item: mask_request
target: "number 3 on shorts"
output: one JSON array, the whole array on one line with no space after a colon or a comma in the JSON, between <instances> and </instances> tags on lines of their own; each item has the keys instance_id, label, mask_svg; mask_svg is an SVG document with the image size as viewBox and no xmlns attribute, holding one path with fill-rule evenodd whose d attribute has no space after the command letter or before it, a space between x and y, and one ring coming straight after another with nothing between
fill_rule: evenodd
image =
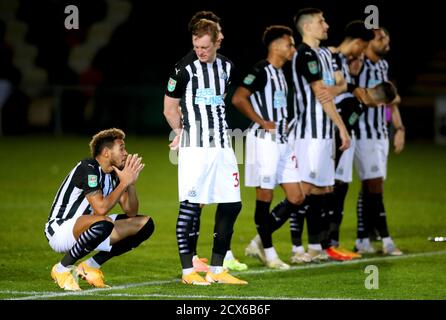
<instances>
[{"instance_id":1,"label":"number 3 on shorts","mask_svg":"<svg viewBox=\"0 0 446 320\"><path fill-rule=\"evenodd\" d=\"M294 154L291 158L291 159L295 164L295 168L298 168L297 158Z\"/></svg>"},{"instance_id":2,"label":"number 3 on shorts","mask_svg":"<svg viewBox=\"0 0 446 320\"><path fill-rule=\"evenodd\" d=\"M235 181L234 187L238 187L240 182L239 181L238 172L237 172L233 173L233 174Z\"/></svg>"}]
</instances>

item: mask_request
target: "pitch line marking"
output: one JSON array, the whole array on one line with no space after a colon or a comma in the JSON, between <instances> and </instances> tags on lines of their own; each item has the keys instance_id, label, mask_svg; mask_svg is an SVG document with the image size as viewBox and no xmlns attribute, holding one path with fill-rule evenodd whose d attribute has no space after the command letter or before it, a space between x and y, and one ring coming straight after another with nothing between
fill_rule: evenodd
<instances>
[{"instance_id":1,"label":"pitch line marking","mask_svg":"<svg viewBox=\"0 0 446 320\"><path fill-rule=\"evenodd\" d=\"M203 299L210 299L208 298L217 299L234 299L261 300L353 300L350 298L325 298L303 297L297 297L275 296L236 296L226 295L220 296L198 295L185 295L163 294L131 294L125 293L121 294L117 293L113 293L100 296L109 297L109 296L116 297L130 297L128 298L140 297L153 298L151 297L166 298Z\"/></svg>"},{"instance_id":2,"label":"pitch line marking","mask_svg":"<svg viewBox=\"0 0 446 320\"><path fill-rule=\"evenodd\" d=\"M276 272L286 272L292 270L299 270L312 269L343 266L389 260L399 260L420 257L446 254L446 251L435 251L433 252L429 252L409 254L398 256L389 256L366 258L340 262L330 262L318 264L312 264L301 266L293 266L287 270L278 270L265 268L240 272L233 272L234 275L248 275L269 273ZM74 291L64 292L43 292L40 294L32 294L27 296L7 299L8 300L30 300L61 297L68 296L82 296L91 295L99 292L103 292L126 289L136 287L158 285L174 283L179 281L179 279L172 279L170 280L166 280L150 281L138 283L133 283L115 286L108 288L103 288L89 289L73 292ZM26 294L30 291L12 291L16 294ZM7 294L12 292L8 290L6 291L0 291L0 294ZM213 296L205 296L208 298L213 298ZM267 299L273 299L273 297Z\"/></svg>"}]
</instances>

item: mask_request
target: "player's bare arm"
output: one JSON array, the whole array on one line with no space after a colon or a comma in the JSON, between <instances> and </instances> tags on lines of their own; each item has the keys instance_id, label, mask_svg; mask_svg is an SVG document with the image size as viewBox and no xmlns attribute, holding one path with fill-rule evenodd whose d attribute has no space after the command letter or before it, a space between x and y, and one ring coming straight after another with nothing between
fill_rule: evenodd
<instances>
[{"instance_id":1,"label":"player's bare arm","mask_svg":"<svg viewBox=\"0 0 446 320\"><path fill-rule=\"evenodd\" d=\"M125 191L129 185L134 183L137 179L140 172L144 167L144 164L138 163L138 158L133 156L134 155L129 155L126 160L126 162L123 170L119 170L119 169L113 166L113 168L117 174L119 178L120 182L116 188L108 195L105 198L101 192L93 192L85 196L86 197L93 209L93 213L97 215L107 215L111 210L118 202Z\"/></svg>"},{"instance_id":2,"label":"player's bare arm","mask_svg":"<svg viewBox=\"0 0 446 320\"><path fill-rule=\"evenodd\" d=\"M238 110L252 121L258 123L263 129L268 130L275 130L275 123L270 121L266 121L257 114L254 109L250 101L249 102L249 97L252 93L247 89L243 87L238 87L232 99L232 103Z\"/></svg>"},{"instance_id":3,"label":"player's bare arm","mask_svg":"<svg viewBox=\"0 0 446 320\"><path fill-rule=\"evenodd\" d=\"M139 208L139 203L136 191L136 188L135 183L128 185L126 192L124 192L119 201L121 207L124 213L125 213L129 216L135 216L138 214ZM142 157L138 157L137 153L136 155L137 159L136 163L141 163L142 159Z\"/></svg>"},{"instance_id":4,"label":"player's bare arm","mask_svg":"<svg viewBox=\"0 0 446 320\"><path fill-rule=\"evenodd\" d=\"M395 98L390 104L392 105L399 106L401 103L401 98L399 94L397 94Z\"/></svg>"},{"instance_id":5,"label":"player's bare arm","mask_svg":"<svg viewBox=\"0 0 446 320\"><path fill-rule=\"evenodd\" d=\"M173 98L166 96L164 98L164 115L167 121L172 129L177 134L173 140L168 146L173 150L178 149L180 134L181 136L182 127L181 114L179 110L180 100L182 99L177 98Z\"/></svg>"},{"instance_id":6,"label":"player's bare arm","mask_svg":"<svg viewBox=\"0 0 446 320\"><path fill-rule=\"evenodd\" d=\"M317 96L319 101L326 100L332 100L337 96L347 91L347 83L341 71L337 71L334 73L335 79L335 85L331 86L326 86L322 81L324 91L320 91L320 97Z\"/></svg>"},{"instance_id":7,"label":"player's bare arm","mask_svg":"<svg viewBox=\"0 0 446 320\"><path fill-rule=\"evenodd\" d=\"M124 213L128 215L130 217L138 215L139 203L137 196L136 189L135 185L129 185L129 186L126 191L127 192L124 192L119 201L119 203Z\"/></svg>"},{"instance_id":8,"label":"player's bare arm","mask_svg":"<svg viewBox=\"0 0 446 320\"><path fill-rule=\"evenodd\" d=\"M393 104L391 105L392 117L392 122L395 129L394 140L394 150L396 154L398 154L402 152L404 148L405 142L405 128L402 121L399 109L397 104ZM399 97L398 95L396 99Z\"/></svg>"},{"instance_id":9,"label":"player's bare arm","mask_svg":"<svg viewBox=\"0 0 446 320\"><path fill-rule=\"evenodd\" d=\"M327 87L322 80L319 80L312 83L311 84L312 89L317 99L321 104L333 101L334 97L332 93Z\"/></svg>"},{"instance_id":10,"label":"player's bare arm","mask_svg":"<svg viewBox=\"0 0 446 320\"><path fill-rule=\"evenodd\" d=\"M360 102L368 107L377 107L378 105L374 100L369 93L366 88L356 87L352 92L353 94Z\"/></svg>"},{"instance_id":11,"label":"player's bare arm","mask_svg":"<svg viewBox=\"0 0 446 320\"><path fill-rule=\"evenodd\" d=\"M340 52L338 48L333 46L328 46L327 48L329 49L331 53L338 53Z\"/></svg>"},{"instance_id":12,"label":"player's bare arm","mask_svg":"<svg viewBox=\"0 0 446 320\"><path fill-rule=\"evenodd\" d=\"M348 149L350 145L350 136L348 133L344 123L342 119L336 109L333 99L327 99L328 95L324 92L324 85L322 80L317 80L319 81L312 82L311 85L313 91L320 102L322 106L324 111L335 124L339 130L342 143L339 149L342 151ZM324 98L323 100L319 100L319 96L323 96Z\"/></svg>"},{"instance_id":13,"label":"player's bare arm","mask_svg":"<svg viewBox=\"0 0 446 320\"><path fill-rule=\"evenodd\" d=\"M91 206L93 210L93 214L97 215L101 215L103 216L107 215L110 211L116 204L119 200L126 187L121 183L112 193L111 192L108 196L104 197L102 191L98 190L90 193L86 195L86 197Z\"/></svg>"},{"instance_id":14,"label":"player's bare arm","mask_svg":"<svg viewBox=\"0 0 446 320\"><path fill-rule=\"evenodd\" d=\"M347 82L344 77L341 71L337 71L334 73L335 79L335 85L333 86L328 87L328 88L332 93L334 97L343 93L347 91Z\"/></svg>"}]
</instances>

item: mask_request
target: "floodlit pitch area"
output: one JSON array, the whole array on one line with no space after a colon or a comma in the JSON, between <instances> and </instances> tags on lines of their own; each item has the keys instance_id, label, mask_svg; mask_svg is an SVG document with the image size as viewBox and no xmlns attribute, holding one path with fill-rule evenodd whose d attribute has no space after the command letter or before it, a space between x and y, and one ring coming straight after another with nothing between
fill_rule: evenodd
<instances>
[{"instance_id":1,"label":"floodlit pitch area","mask_svg":"<svg viewBox=\"0 0 446 320\"><path fill-rule=\"evenodd\" d=\"M366 256L360 260L294 266L288 271L275 271L265 268L259 261L244 256L244 249L256 232L253 220L254 189L242 188L243 209L236 223L232 245L233 253L250 267L248 271L235 273L250 283L246 286L213 285L206 287L187 286L180 283L180 266L175 237L175 224L178 212L177 191L177 168L169 162L168 138L135 137L129 132L126 142L128 152L143 155L146 166L137 183L141 212L152 216L155 222L155 233L146 243L125 255L114 258L104 265L103 269L107 283L112 287L107 289L94 289L80 279L81 292L66 292L58 288L49 275L51 268L62 256L54 253L48 245L43 230L55 194L63 178L78 160L88 156L89 136L56 138L52 137L24 137L0 139L0 146L2 151L0 177L0 214L1 218L0 233L0 299L446 299L444 266L446 262L446 242L427 242L428 236L446 236L446 166L446 149L429 143L409 143L403 153L397 156L390 152L388 176L385 186L385 202L390 232L396 243L406 255L399 257L386 257L379 254ZM349 189L341 232L341 244L351 250L356 234L356 217L355 208L359 185L356 179ZM198 249L200 256L210 258L215 205L209 205L203 211ZM289 261L291 249L289 225L285 225L274 234L275 247L283 261ZM378 272L378 289L367 289L365 284L369 275L363 271L369 265L376 265ZM274 204L283 198L282 190L276 190ZM243 166L239 167L243 178ZM379 249L379 243L373 244Z\"/></svg>"}]
</instances>

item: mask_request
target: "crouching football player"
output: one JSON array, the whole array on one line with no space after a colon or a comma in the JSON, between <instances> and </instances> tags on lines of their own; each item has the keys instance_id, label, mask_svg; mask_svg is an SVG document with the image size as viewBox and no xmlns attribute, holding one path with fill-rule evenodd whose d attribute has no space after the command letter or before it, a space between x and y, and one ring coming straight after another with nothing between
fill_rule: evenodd
<instances>
[{"instance_id":1,"label":"crouching football player","mask_svg":"<svg viewBox=\"0 0 446 320\"><path fill-rule=\"evenodd\" d=\"M61 261L52 267L51 276L62 289L75 291L81 290L76 280L78 276L85 280L91 285L100 288L107 287L100 266L113 257L120 255L138 246L152 235L154 228L153 220L148 216L138 215L139 205L135 185L139 175L144 167L141 157L127 153L124 142L125 134L122 130L113 128L96 133L90 142L91 158L80 161L69 173L64 180L57 193L53 202L48 220L45 226L45 234L52 249L57 252L66 254ZM95 250L100 251L87 260L75 267L76 262ZM118 202L125 214L109 214Z\"/></svg>"}]
</instances>

